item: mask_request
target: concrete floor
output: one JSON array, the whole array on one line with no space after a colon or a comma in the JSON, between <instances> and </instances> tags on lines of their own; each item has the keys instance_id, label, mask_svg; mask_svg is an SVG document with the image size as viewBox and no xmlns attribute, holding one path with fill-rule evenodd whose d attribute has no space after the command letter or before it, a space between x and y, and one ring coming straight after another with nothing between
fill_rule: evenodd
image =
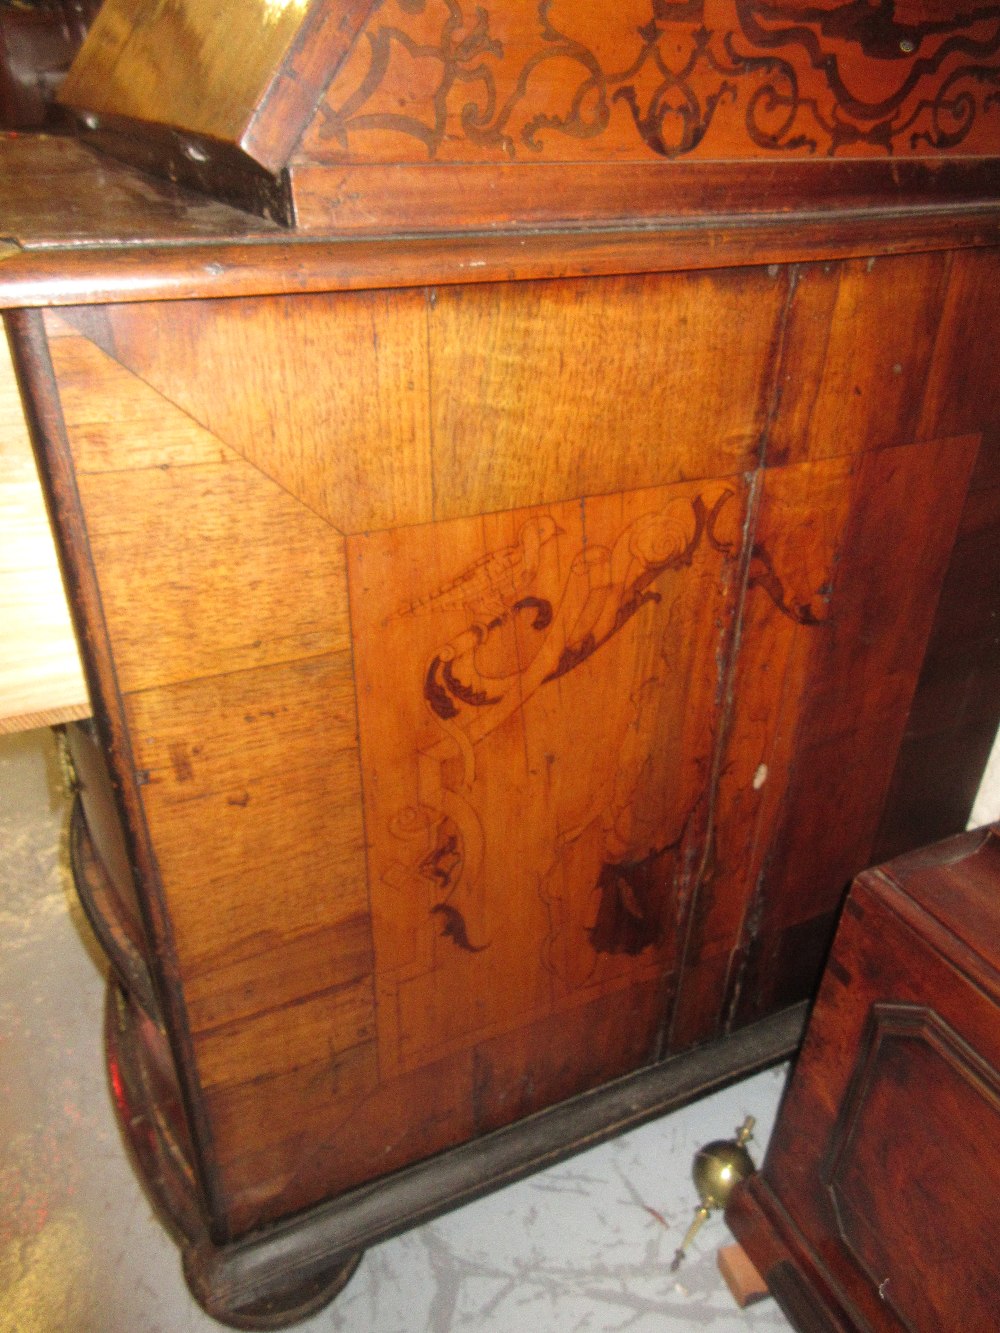
<instances>
[{"instance_id":1,"label":"concrete floor","mask_svg":"<svg viewBox=\"0 0 1000 1333\"><path fill-rule=\"evenodd\" d=\"M156 1222L125 1155L106 1090L101 1049L103 960L73 896L64 855L66 811L53 782L54 755L49 732L0 739L0 1139L0 1333L170 1333L219 1329L187 1296L174 1246ZM332 1306L298 1327L304 1333L451 1333L457 1329L506 1333L620 1330L706 1329L718 1333L788 1329L788 1324L770 1300L740 1314L715 1269L715 1249L729 1238L718 1217L705 1226L680 1274L671 1276L668 1264L696 1203L689 1173L694 1150L708 1139L728 1136L747 1113L759 1120L753 1152L762 1155L786 1076L784 1069L767 1072L369 1251L352 1282ZM1000 751L975 811L976 823L1000 817Z\"/></svg>"}]
</instances>

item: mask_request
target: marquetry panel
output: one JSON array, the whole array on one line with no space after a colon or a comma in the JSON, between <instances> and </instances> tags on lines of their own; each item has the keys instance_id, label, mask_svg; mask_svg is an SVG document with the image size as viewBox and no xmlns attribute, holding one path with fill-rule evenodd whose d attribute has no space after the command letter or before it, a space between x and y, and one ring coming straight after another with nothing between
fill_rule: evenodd
<instances>
[{"instance_id":1,"label":"marquetry panel","mask_svg":"<svg viewBox=\"0 0 1000 1333\"><path fill-rule=\"evenodd\" d=\"M735 568L745 511L745 482L736 480L636 492L354 539L349 544L374 933L378 960L380 1050L385 1067L421 1065L456 1046L571 1006L580 995L626 989L638 979L673 969L686 866L704 837L705 795L736 585Z\"/></svg>"},{"instance_id":2,"label":"marquetry panel","mask_svg":"<svg viewBox=\"0 0 1000 1333\"><path fill-rule=\"evenodd\" d=\"M547 162L692 158L709 159L995 153L1000 132L995 90L1000 80L1000 8L990 3L945 8L926 0L901 5L766 3L762 0L621 0L617 3L580 5L577 0L489 0L486 4L392 1L375 9L324 98L300 149L303 156L334 162Z\"/></svg>"},{"instance_id":3,"label":"marquetry panel","mask_svg":"<svg viewBox=\"0 0 1000 1333\"><path fill-rule=\"evenodd\" d=\"M801 997L811 989L845 883L869 856L979 439L929 437L927 422L945 418L943 388L924 389L950 270L938 257L864 263L194 303L75 312L51 345L169 936L160 942L183 1012L225 1226L235 1234L531 1113Z\"/></svg>"}]
</instances>

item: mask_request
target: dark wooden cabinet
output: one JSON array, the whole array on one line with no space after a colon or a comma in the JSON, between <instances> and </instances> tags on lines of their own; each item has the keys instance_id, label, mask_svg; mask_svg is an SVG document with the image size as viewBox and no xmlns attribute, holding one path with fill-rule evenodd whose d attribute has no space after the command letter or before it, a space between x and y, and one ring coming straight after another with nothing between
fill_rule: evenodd
<instances>
[{"instance_id":1,"label":"dark wooden cabinet","mask_svg":"<svg viewBox=\"0 0 1000 1333\"><path fill-rule=\"evenodd\" d=\"M1000 1171L1000 831L967 834L861 874L851 889L800 1056L761 1171L737 1190L726 1213L729 1224L797 1327L809 1330L988 1330L996 1327L1000 1302L995 1229Z\"/></svg>"},{"instance_id":2,"label":"dark wooden cabinet","mask_svg":"<svg viewBox=\"0 0 1000 1333\"><path fill-rule=\"evenodd\" d=\"M589 5L550 2L230 4L189 0L148 13L133 0L108 0L61 93L88 142L160 175L157 181L75 142L3 140L3 165L23 186L1 231L0 294L85 659L96 730L73 735L84 793L75 839L80 886L125 985L109 1008L112 1070L144 1168L184 1231L189 1276L209 1308L245 1323L302 1312L380 1235L795 1048L846 885L883 844L924 841L916 754L949 752L967 787L982 769L1000 698L948 714L936 702L959 671L965 701L1000 663L991 570L1000 518L1000 203L1000 11L811 11L799 22L750 0Z\"/></svg>"}]
</instances>

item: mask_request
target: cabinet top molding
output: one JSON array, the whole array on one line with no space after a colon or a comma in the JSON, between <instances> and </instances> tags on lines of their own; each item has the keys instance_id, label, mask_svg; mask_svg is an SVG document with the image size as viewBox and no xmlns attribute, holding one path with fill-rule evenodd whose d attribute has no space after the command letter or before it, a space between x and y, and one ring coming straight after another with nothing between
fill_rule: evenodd
<instances>
[{"instance_id":1,"label":"cabinet top molding","mask_svg":"<svg viewBox=\"0 0 1000 1333\"><path fill-rule=\"evenodd\" d=\"M967 0L817 0L592 0L380 0L170 0L107 0L59 93L91 141L120 158L306 232L382 232L650 219L685 208L710 214L731 211L733 185L753 166L780 208L802 207L823 194L822 173L787 171L809 164L880 166L865 179L872 204L892 193L892 167L916 160L950 159L964 171L1000 152L1000 5ZM692 183L690 166L715 167Z\"/></svg>"}]
</instances>

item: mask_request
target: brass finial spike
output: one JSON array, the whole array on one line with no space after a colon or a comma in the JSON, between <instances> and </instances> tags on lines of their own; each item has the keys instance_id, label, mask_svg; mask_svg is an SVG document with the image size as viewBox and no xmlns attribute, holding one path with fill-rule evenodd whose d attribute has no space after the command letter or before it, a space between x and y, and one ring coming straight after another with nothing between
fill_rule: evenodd
<instances>
[{"instance_id":1,"label":"brass finial spike","mask_svg":"<svg viewBox=\"0 0 1000 1333\"><path fill-rule=\"evenodd\" d=\"M693 1220L688 1229L680 1246L676 1251L670 1267L670 1272L676 1272L679 1268L688 1247L703 1223L711 1215L709 1206L702 1205L696 1212Z\"/></svg>"},{"instance_id":2,"label":"brass finial spike","mask_svg":"<svg viewBox=\"0 0 1000 1333\"><path fill-rule=\"evenodd\" d=\"M748 1115L736 1131L736 1142L739 1146L743 1146L753 1138L753 1130L756 1124L755 1117Z\"/></svg>"}]
</instances>

